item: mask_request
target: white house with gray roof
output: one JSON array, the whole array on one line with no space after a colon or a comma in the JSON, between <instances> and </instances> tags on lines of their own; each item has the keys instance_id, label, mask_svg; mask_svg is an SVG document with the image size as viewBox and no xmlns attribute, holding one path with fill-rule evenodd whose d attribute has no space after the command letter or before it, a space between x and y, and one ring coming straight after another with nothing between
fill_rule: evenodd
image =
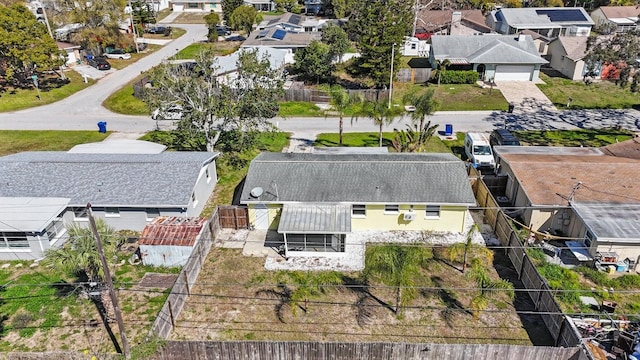
<instances>
[{"instance_id":1,"label":"white house with gray roof","mask_svg":"<svg viewBox=\"0 0 640 360\"><path fill-rule=\"evenodd\" d=\"M539 55L538 49L530 35L491 35L487 34L482 36L460 35L435 35L431 37L430 63L436 69L438 61L448 60L451 64L448 69L457 70L473 70L477 71L481 80L488 81L537 81L541 65L548 62Z\"/></svg>"},{"instance_id":2,"label":"white house with gray roof","mask_svg":"<svg viewBox=\"0 0 640 360\"><path fill-rule=\"evenodd\" d=\"M286 257L304 257L343 258L355 253L363 254L363 243L354 240L363 231L405 231L417 233L428 231L444 233L464 233L469 226L468 208L476 203L467 175L464 163L452 154L426 154L394 153L380 154L262 153L251 162L239 202L248 206L250 221L256 229L277 231L284 239L284 252Z\"/></svg>"},{"instance_id":3,"label":"white house with gray roof","mask_svg":"<svg viewBox=\"0 0 640 360\"><path fill-rule=\"evenodd\" d=\"M2 202L6 214L29 207L22 222L29 223L30 219L41 221L39 210L46 210L49 218L63 220L67 223L84 223L88 220L85 206L90 203L96 216L102 218L115 229L141 230L157 216L198 217L218 181L214 162L219 153L203 152L168 152L140 154L77 153L59 152L24 152L0 157L0 197L14 199L9 204ZM0 216L0 224L4 224L3 233L12 229L22 234L21 239L42 235L42 227L47 227L53 222L43 222L37 226L5 226L10 222ZM28 257L39 256L44 249L34 251ZM59 207L43 206L54 202ZM60 201L51 198L64 199L65 205Z\"/></svg>"}]
</instances>

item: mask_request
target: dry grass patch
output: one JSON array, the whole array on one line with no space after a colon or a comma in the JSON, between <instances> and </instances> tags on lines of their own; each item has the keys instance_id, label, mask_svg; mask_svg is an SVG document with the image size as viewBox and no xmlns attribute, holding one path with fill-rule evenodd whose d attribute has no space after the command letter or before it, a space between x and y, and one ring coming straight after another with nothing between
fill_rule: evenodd
<instances>
[{"instance_id":1,"label":"dry grass patch","mask_svg":"<svg viewBox=\"0 0 640 360\"><path fill-rule=\"evenodd\" d=\"M420 272L416 286L420 287L416 298L400 318L388 308L394 304L395 289L374 284L368 290L369 296L361 286L338 286L317 297L310 297L306 304L307 312L299 307L295 316L291 308L276 295L283 292L284 287L278 285L278 280L287 279L264 269L264 258L246 257L241 254L241 250L213 248L209 254L173 333L173 339L196 340L352 341L358 342L391 341L446 343L500 343L532 345L507 295L498 296L476 321L466 309L474 293L464 288L473 288L476 284L441 260L433 260ZM359 273L344 273L343 278L355 283ZM283 306L281 322L276 314L278 307ZM491 269L490 276L497 279L498 275ZM290 289L296 286L287 284ZM269 292L276 296L267 296Z\"/></svg>"},{"instance_id":2,"label":"dry grass patch","mask_svg":"<svg viewBox=\"0 0 640 360\"><path fill-rule=\"evenodd\" d=\"M203 12L183 12L173 20L173 24L205 24L204 17L209 13Z\"/></svg>"}]
</instances>

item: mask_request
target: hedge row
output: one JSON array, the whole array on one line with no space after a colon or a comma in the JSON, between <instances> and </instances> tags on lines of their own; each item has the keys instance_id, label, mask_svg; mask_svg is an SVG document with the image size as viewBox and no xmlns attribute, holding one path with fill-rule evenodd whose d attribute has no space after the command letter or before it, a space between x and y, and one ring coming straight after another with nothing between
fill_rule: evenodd
<instances>
[{"instance_id":1,"label":"hedge row","mask_svg":"<svg viewBox=\"0 0 640 360\"><path fill-rule=\"evenodd\" d=\"M459 70L439 70L435 71L435 75L433 78L433 82L438 82L438 76L441 84L474 84L478 80L479 76L477 72L472 70L465 71Z\"/></svg>"}]
</instances>

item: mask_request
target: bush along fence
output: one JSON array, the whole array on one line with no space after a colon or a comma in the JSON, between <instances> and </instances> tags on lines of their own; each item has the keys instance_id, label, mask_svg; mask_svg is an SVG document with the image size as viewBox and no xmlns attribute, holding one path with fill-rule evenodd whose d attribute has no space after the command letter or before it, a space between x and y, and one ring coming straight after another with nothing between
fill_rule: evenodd
<instances>
[{"instance_id":1,"label":"bush along fence","mask_svg":"<svg viewBox=\"0 0 640 360\"><path fill-rule=\"evenodd\" d=\"M475 169L470 169L472 178L476 174L476 178L472 182L472 187L479 207L483 209L486 221L491 225L496 235L513 265L529 296L535 305L536 310L540 313L545 325L555 342L555 346L566 347L584 346L581 335L571 320L563 312L553 296L553 292L544 277L542 277L525 251L524 245L517 233L512 227L510 221L500 208L489 189Z\"/></svg>"},{"instance_id":2,"label":"bush along fence","mask_svg":"<svg viewBox=\"0 0 640 360\"><path fill-rule=\"evenodd\" d=\"M441 84L474 84L478 81L479 77L478 72L471 70L436 70L434 76L433 81L438 81L438 77Z\"/></svg>"},{"instance_id":3,"label":"bush along fence","mask_svg":"<svg viewBox=\"0 0 640 360\"><path fill-rule=\"evenodd\" d=\"M227 359L232 358L238 360L289 360L293 359L320 360L330 359L337 360L367 359L372 360L402 360L415 359L426 360L459 359L489 360L500 359L536 359L577 360L579 348L540 347L496 344L432 344L382 343L362 343L304 342L256 341L231 341L225 342L203 341L169 341L163 347L162 351L151 358L157 360L190 359Z\"/></svg>"}]
</instances>

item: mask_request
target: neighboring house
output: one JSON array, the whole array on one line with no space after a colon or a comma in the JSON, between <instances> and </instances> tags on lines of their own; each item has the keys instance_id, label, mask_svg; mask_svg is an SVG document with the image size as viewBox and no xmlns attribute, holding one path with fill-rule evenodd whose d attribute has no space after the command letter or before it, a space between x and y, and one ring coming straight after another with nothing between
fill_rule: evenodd
<instances>
[{"instance_id":1,"label":"neighboring house","mask_svg":"<svg viewBox=\"0 0 640 360\"><path fill-rule=\"evenodd\" d=\"M449 60L450 65L447 69L458 70L474 70L478 72L481 80L487 81L491 80L498 81L534 81L538 79L540 65L547 63L540 55L531 37L526 35L488 35L478 36L434 35L431 39L430 61L433 68L437 68L437 61Z\"/></svg>"},{"instance_id":2,"label":"neighboring house","mask_svg":"<svg viewBox=\"0 0 640 360\"><path fill-rule=\"evenodd\" d=\"M70 199L66 208L73 216L73 222L83 223L88 220L86 208L87 202L92 204L94 214L116 229L126 229L140 231L157 216L173 216L190 217L199 216L217 181L215 162L218 153L196 152L127 153L123 151L116 153L87 150L89 152L26 152L0 157L0 197L37 197L41 198L58 197Z\"/></svg>"},{"instance_id":3,"label":"neighboring house","mask_svg":"<svg viewBox=\"0 0 640 360\"><path fill-rule=\"evenodd\" d=\"M594 148L519 146L495 146L494 151L497 158L498 176L504 176L507 180L504 194L510 206L516 209L511 215L520 217L526 226L530 226L533 230L573 237L582 237L579 226L570 205L575 202L590 203L640 204L640 187L630 183L629 179L634 179L640 176L640 160L605 155L601 150Z\"/></svg>"},{"instance_id":4,"label":"neighboring house","mask_svg":"<svg viewBox=\"0 0 640 360\"><path fill-rule=\"evenodd\" d=\"M640 13L640 8L637 4L633 6L602 6L591 12L591 17L595 24L595 26L601 29L607 29L613 32L617 32L617 33L630 31L638 29L638 24Z\"/></svg>"},{"instance_id":5,"label":"neighboring house","mask_svg":"<svg viewBox=\"0 0 640 360\"><path fill-rule=\"evenodd\" d=\"M561 73L568 78L572 80L579 80L583 79L587 71L583 59L586 55L587 44L588 38L584 37L566 37L562 36L550 41L548 53L550 60L550 66Z\"/></svg>"},{"instance_id":6,"label":"neighboring house","mask_svg":"<svg viewBox=\"0 0 640 360\"><path fill-rule=\"evenodd\" d=\"M275 11L276 9L276 5L274 1L270 0L244 0L244 5L248 6L252 6L258 11Z\"/></svg>"},{"instance_id":7,"label":"neighboring house","mask_svg":"<svg viewBox=\"0 0 640 360\"><path fill-rule=\"evenodd\" d=\"M572 208L578 220L576 229L570 233L571 237L581 238L583 240L574 242L582 248L586 249L585 260L590 261L589 256L598 260L600 254L607 253L615 258L614 266L625 268L624 260L629 257L635 264L640 258L640 204L629 204L614 202L590 202L586 203L574 202Z\"/></svg>"},{"instance_id":8,"label":"neighboring house","mask_svg":"<svg viewBox=\"0 0 640 360\"><path fill-rule=\"evenodd\" d=\"M323 9L323 5L324 1L322 0L304 0L305 9L305 13L308 14L317 14Z\"/></svg>"},{"instance_id":9,"label":"neighboring house","mask_svg":"<svg viewBox=\"0 0 640 360\"><path fill-rule=\"evenodd\" d=\"M217 57L218 72L217 77L223 82L228 83L237 77L238 61L240 54L244 51L256 51L259 60L266 56L269 60L271 69L284 71L285 65L293 63L293 55L291 50L273 48L265 46L257 46L253 47L245 47L229 55Z\"/></svg>"},{"instance_id":10,"label":"neighboring house","mask_svg":"<svg viewBox=\"0 0 640 360\"><path fill-rule=\"evenodd\" d=\"M79 60L81 60L80 52L81 46L68 43L64 42L56 41L56 43L59 49L64 51L66 56L66 64L69 65L74 64Z\"/></svg>"},{"instance_id":11,"label":"neighboring house","mask_svg":"<svg viewBox=\"0 0 640 360\"><path fill-rule=\"evenodd\" d=\"M314 40L321 41L321 32L291 32L275 27L265 29L253 31L245 41L241 44L241 48L261 46L289 50L294 52L298 49L307 47Z\"/></svg>"},{"instance_id":12,"label":"neighboring house","mask_svg":"<svg viewBox=\"0 0 640 360\"><path fill-rule=\"evenodd\" d=\"M169 4L170 4L172 11L181 12L201 12L208 13L212 11L220 13L222 12L221 0L170 0Z\"/></svg>"},{"instance_id":13,"label":"neighboring house","mask_svg":"<svg viewBox=\"0 0 640 360\"><path fill-rule=\"evenodd\" d=\"M516 34L524 30L530 30L550 39L560 36L589 36L594 23L585 10L581 7L555 7L551 8L503 8L491 11L486 18L486 24L497 32L503 34Z\"/></svg>"},{"instance_id":14,"label":"neighboring house","mask_svg":"<svg viewBox=\"0 0 640 360\"><path fill-rule=\"evenodd\" d=\"M520 34L527 35L531 36L535 44L538 49L540 56L544 56L547 55L548 51L548 47L550 40L547 38L533 31L529 30L524 30L519 33Z\"/></svg>"},{"instance_id":15,"label":"neighboring house","mask_svg":"<svg viewBox=\"0 0 640 360\"><path fill-rule=\"evenodd\" d=\"M472 223L468 216L468 207L476 205L464 163L451 154L388 153L384 154L362 153L315 154L311 153L262 153L251 162L239 201L248 206L249 220L256 229L275 230L284 237L284 249L285 257L329 258L338 259L358 254L362 257L364 244L358 240L359 233L370 231L389 231L402 230L419 233L423 231L464 233Z\"/></svg>"},{"instance_id":16,"label":"neighboring house","mask_svg":"<svg viewBox=\"0 0 640 360\"><path fill-rule=\"evenodd\" d=\"M485 18L481 11L476 9L472 10L433 10L423 9L418 14L416 21L416 32L427 33L433 35L478 35L486 33L491 33L492 29L485 24Z\"/></svg>"},{"instance_id":17,"label":"neighboring house","mask_svg":"<svg viewBox=\"0 0 640 360\"><path fill-rule=\"evenodd\" d=\"M619 142L598 148L606 155L640 160L640 138L636 136L636 137L625 141Z\"/></svg>"},{"instance_id":18,"label":"neighboring house","mask_svg":"<svg viewBox=\"0 0 640 360\"><path fill-rule=\"evenodd\" d=\"M425 57L429 57L430 47L427 40L421 40L417 38L413 37L405 37L404 41L401 48L401 54L404 56Z\"/></svg>"},{"instance_id":19,"label":"neighboring house","mask_svg":"<svg viewBox=\"0 0 640 360\"><path fill-rule=\"evenodd\" d=\"M200 218L170 217L161 216L155 219L145 227L138 241L140 257L144 265L172 267L184 266L198 241L202 241L201 236L206 228L207 220Z\"/></svg>"},{"instance_id":20,"label":"neighboring house","mask_svg":"<svg viewBox=\"0 0 640 360\"><path fill-rule=\"evenodd\" d=\"M268 17L257 25L257 30L262 30L276 28L284 30L291 33L312 32L316 32L321 31L321 28L329 21L325 19L308 18L303 15L291 13L285 13L281 15Z\"/></svg>"},{"instance_id":21,"label":"neighboring house","mask_svg":"<svg viewBox=\"0 0 640 360\"><path fill-rule=\"evenodd\" d=\"M70 198L43 197L39 198L31 197L0 197L0 260L34 260L42 258L46 250L52 247L63 243L66 238L66 230L65 223L73 222L73 213L67 211L70 202Z\"/></svg>"}]
</instances>

